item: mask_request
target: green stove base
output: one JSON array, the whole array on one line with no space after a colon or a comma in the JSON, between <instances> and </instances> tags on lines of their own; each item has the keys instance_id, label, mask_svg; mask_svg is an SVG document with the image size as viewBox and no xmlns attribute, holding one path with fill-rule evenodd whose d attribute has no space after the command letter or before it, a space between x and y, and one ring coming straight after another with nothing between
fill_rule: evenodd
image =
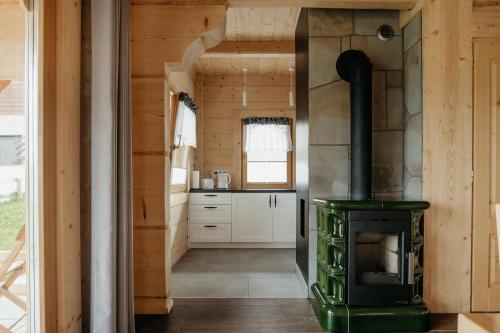
<instances>
[{"instance_id":1,"label":"green stove base","mask_svg":"<svg viewBox=\"0 0 500 333\"><path fill-rule=\"evenodd\" d=\"M312 301L314 309L322 327L327 331L334 333L404 333L427 332L430 330L430 313L425 304L417 305L406 305L390 307L371 307L347 306L342 304L336 305L329 304L316 283L311 287L314 295Z\"/></svg>"}]
</instances>

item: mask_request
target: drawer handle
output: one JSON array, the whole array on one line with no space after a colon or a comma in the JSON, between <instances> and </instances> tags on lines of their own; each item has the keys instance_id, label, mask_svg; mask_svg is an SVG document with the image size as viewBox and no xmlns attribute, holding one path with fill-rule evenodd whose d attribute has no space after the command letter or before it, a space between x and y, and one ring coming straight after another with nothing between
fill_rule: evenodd
<instances>
[{"instance_id":1,"label":"drawer handle","mask_svg":"<svg viewBox=\"0 0 500 333\"><path fill-rule=\"evenodd\" d=\"M205 228L217 228L217 226L215 225L204 225Z\"/></svg>"},{"instance_id":2,"label":"drawer handle","mask_svg":"<svg viewBox=\"0 0 500 333\"><path fill-rule=\"evenodd\" d=\"M217 197L217 194L206 194L203 196L208 197Z\"/></svg>"},{"instance_id":3,"label":"drawer handle","mask_svg":"<svg viewBox=\"0 0 500 333\"><path fill-rule=\"evenodd\" d=\"M213 206L206 206L203 208L208 209L216 209L219 207Z\"/></svg>"}]
</instances>

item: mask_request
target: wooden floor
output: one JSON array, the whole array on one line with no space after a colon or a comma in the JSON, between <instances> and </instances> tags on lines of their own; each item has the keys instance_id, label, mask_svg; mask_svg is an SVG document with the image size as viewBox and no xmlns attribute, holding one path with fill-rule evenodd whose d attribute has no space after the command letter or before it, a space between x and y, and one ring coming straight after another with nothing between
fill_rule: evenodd
<instances>
[{"instance_id":1,"label":"wooden floor","mask_svg":"<svg viewBox=\"0 0 500 333\"><path fill-rule=\"evenodd\" d=\"M174 309L169 316L136 316L136 333L147 333L180 332L186 333L193 332L257 333L292 332L324 332L319 325L308 299L174 299ZM456 332L456 315L433 315L432 320L432 333L445 332L449 333Z\"/></svg>"}]
</instances>

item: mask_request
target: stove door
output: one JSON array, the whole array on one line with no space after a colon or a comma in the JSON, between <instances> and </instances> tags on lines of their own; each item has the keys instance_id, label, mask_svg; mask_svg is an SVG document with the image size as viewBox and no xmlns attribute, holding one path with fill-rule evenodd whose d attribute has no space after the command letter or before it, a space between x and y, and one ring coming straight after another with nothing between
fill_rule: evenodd
<instances>
[{"instance_id":1,"label":"stove door","mask_svg":"<svg viewBox=\"0 0 500 333\"><path fill-rule=\"evenodd\" d=\"M347 300L349 305L370 306L381 306L388 305L409 304L411 297L412 287L409 280L409 265L411 255L410 212L390 211L377 211L371 212L363 211L349 213L348 236L348 257Z\"/></svg>"}]
</instances>

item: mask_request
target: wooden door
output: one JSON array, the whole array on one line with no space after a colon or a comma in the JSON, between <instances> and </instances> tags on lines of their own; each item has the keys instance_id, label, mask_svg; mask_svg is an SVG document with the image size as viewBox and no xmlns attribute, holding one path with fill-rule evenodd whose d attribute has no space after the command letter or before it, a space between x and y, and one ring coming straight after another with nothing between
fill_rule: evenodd
<instances>
[{"instance_id":1,"label":"wooden door","mask_svg":"<svg viewBox=\"0 0 500 333\"><path fill-rule=\"evenodd\" d=\"M275 193L273 196L273 242L295 242L296 238L296 197L295 193Z\"/></svg>"},{"instance_id":2,"label":"wooden door","mask_svg":"<svg viewBox=\"0 0 500 333\"><path fill-rule=\"evenodd\" d=\"M234 193L232 197L232 242L272 242L272 234L273 230L272 225L272 193L254 193L250 194L240 193Z\"/></svg>"},{"instance_id":3,"label":"wooden door","mask_svg":"<svg viewBox=\"0 0 500 333\"><path fill-rule=\"evenodd\" d=\"M497 241L498 232L496 226L495 205L500 203L500 134L496 135L500 130L500 40L486 40L475 42L474 47L474 168L473 203L473 251L472 274L472 311L500 311L500 268Z\"/></svg>"}]
</instances>

